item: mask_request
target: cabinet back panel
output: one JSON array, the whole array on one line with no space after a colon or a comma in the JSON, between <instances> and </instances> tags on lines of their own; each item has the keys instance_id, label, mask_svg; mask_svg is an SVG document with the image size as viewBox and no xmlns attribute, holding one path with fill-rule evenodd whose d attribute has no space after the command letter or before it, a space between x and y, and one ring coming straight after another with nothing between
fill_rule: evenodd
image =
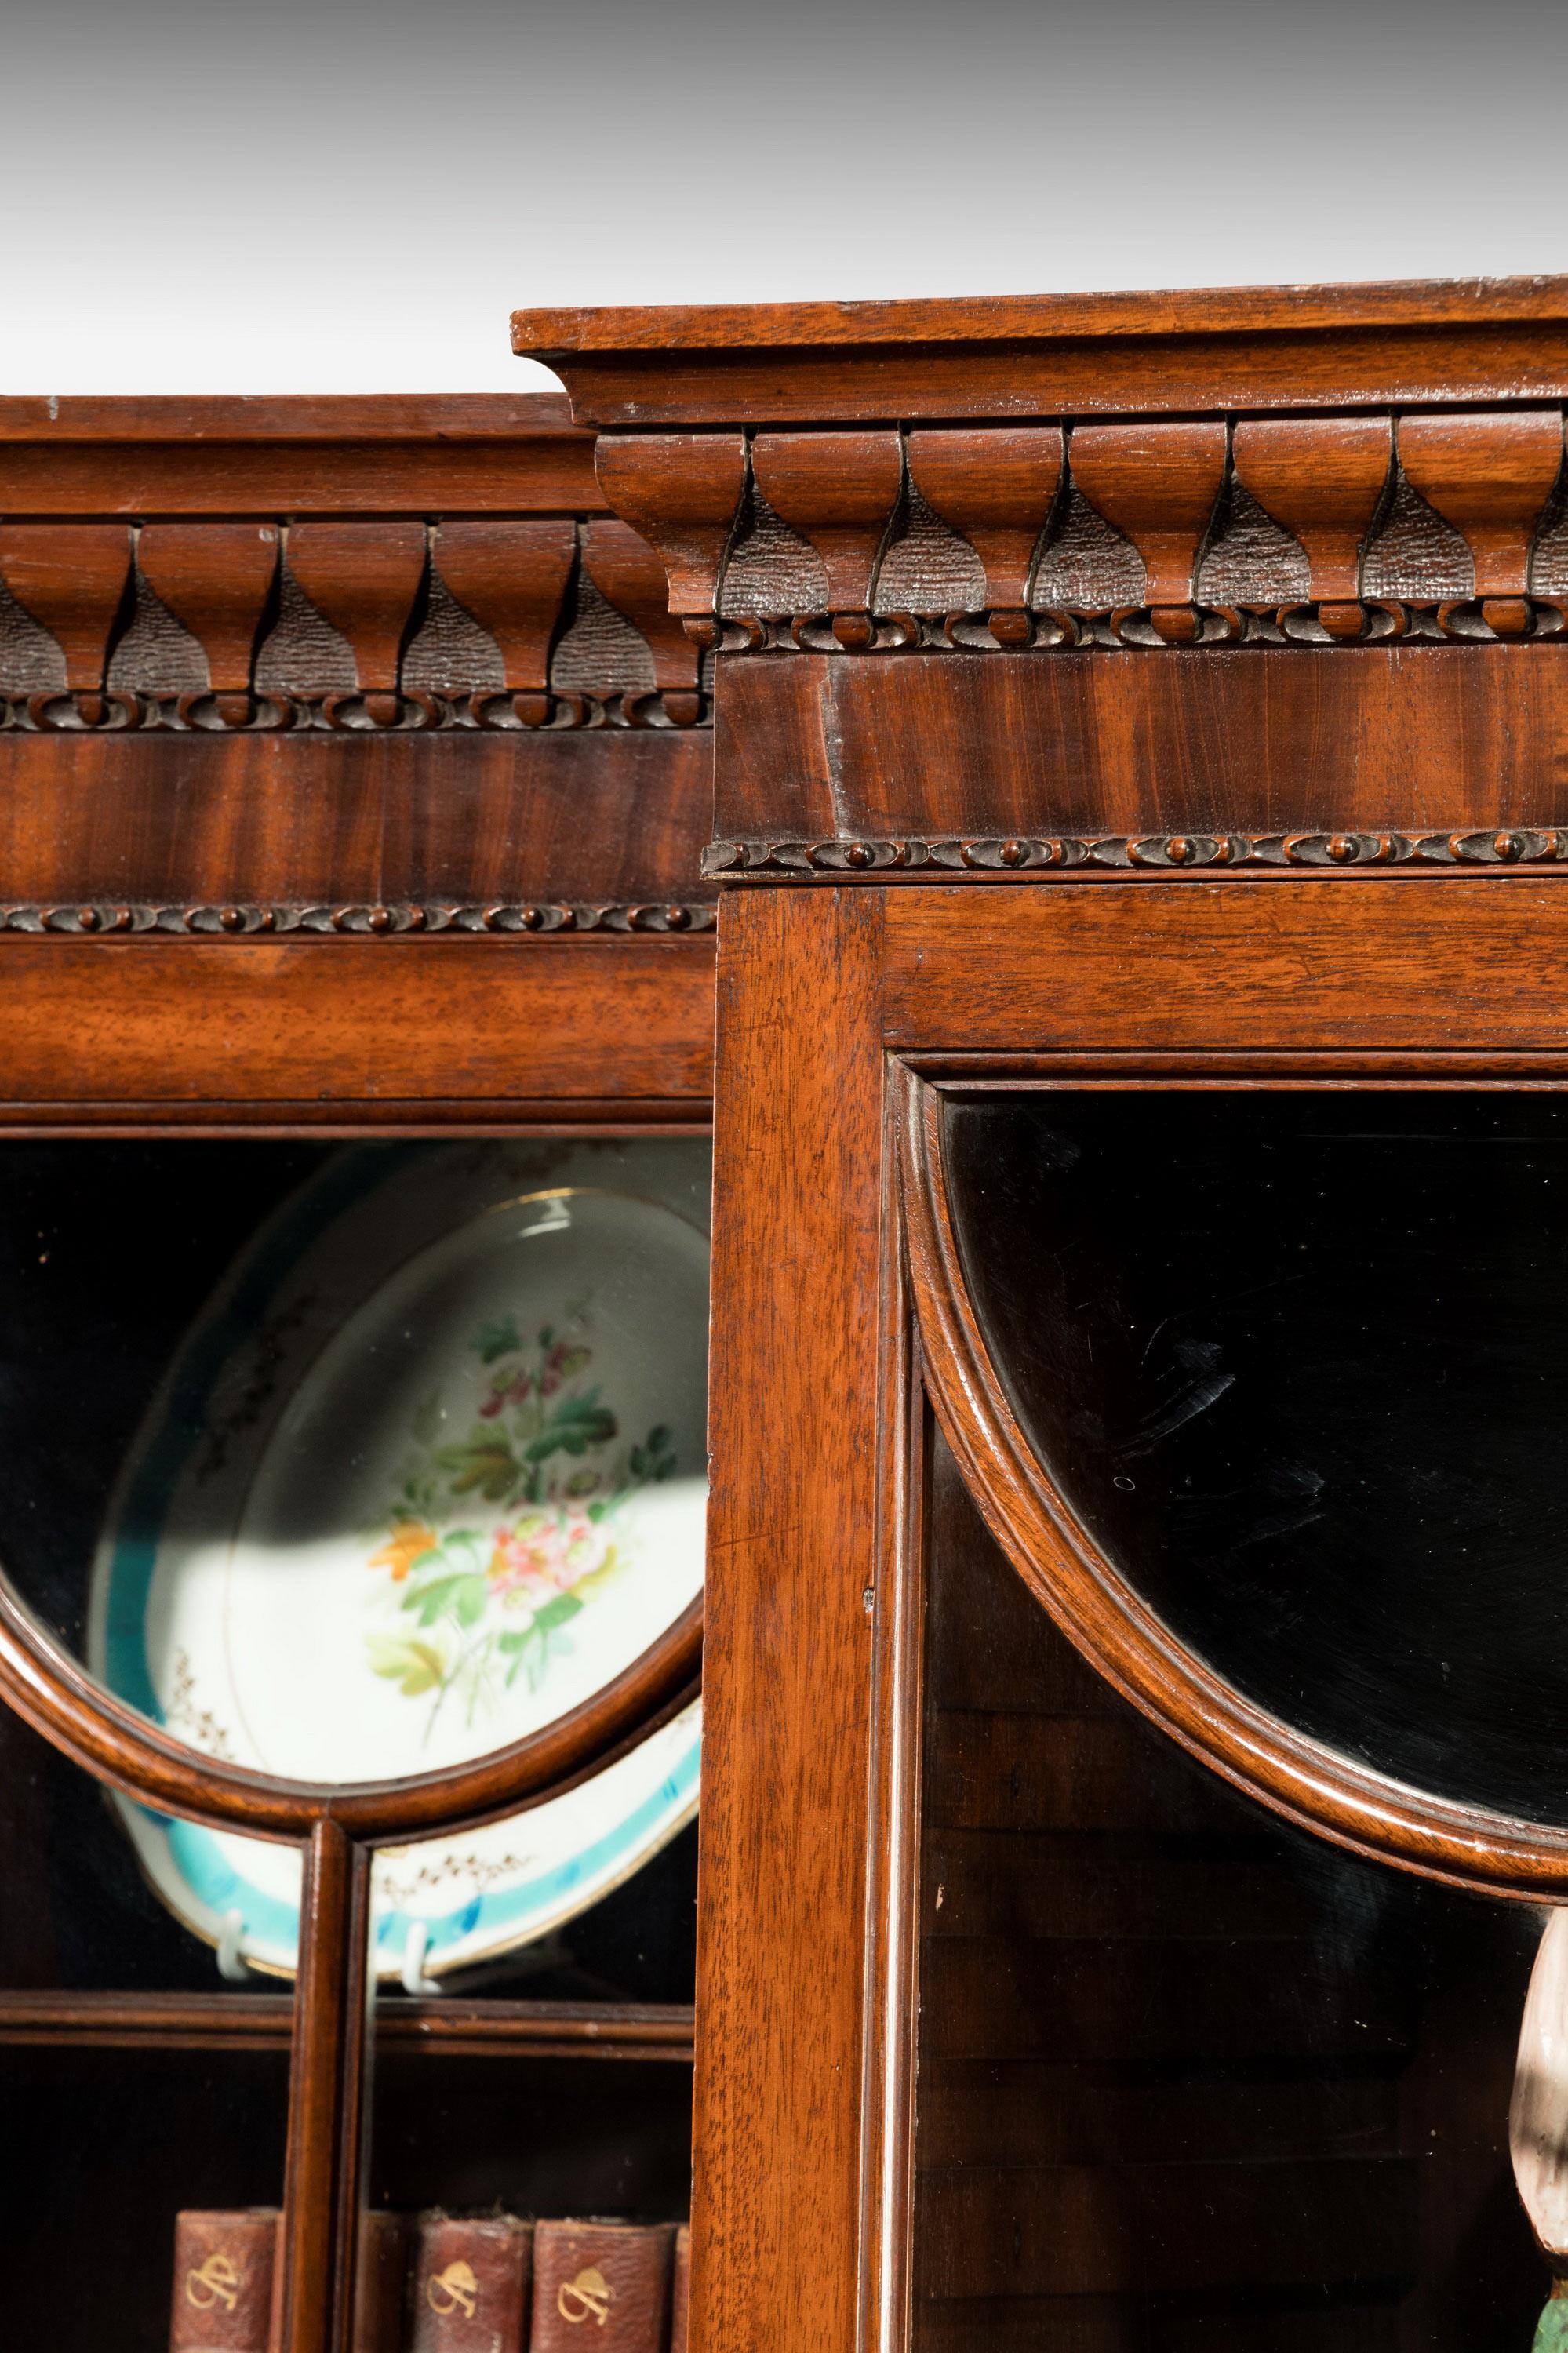
<instances>
[{"instance_id":1,"label":"cabinet back panel","mask_svg":"<svg viewBox=\"0 0 1568 2353\"><path fill-rule=\"evenodd\" d=\"M1187 1757L1084 1671L989 1538L946 1448L936 1447L928 1523L915 2253L916 2353L956 2353L960 2342L1052 2352L1328 2353L1468 2352L1528 2341L1548 2283L1512 2187L1506 2136L1514 2050L1539 1922L1527 1909L1464 1896L1351 1857L1278 1823Z\"/></svg>"}]
</instances>

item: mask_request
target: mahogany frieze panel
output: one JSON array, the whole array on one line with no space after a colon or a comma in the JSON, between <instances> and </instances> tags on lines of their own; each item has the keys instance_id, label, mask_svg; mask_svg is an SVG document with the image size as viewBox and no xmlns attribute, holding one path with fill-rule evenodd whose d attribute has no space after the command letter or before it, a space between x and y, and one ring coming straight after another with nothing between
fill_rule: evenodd
<instances>
[{"instance_id":1,"label":"mahogany frieze panel","mask_svg":"<svg viewBox=\"0 0 1568 2353\"><path fill-rule=\"evenodd\" d=\"M711 734L704 730L334 733L144 731L0 736L0 931L249 937L260 933L408 938L483 932L514 936L696 932L712 925L714 889L698 872L711 822Z\"/></svg>"},{"instance_id":2,"label":"mahogany frieze panel","mask_svg":"<svg viewBox=\"0 0 1568 2353\"><path fill-rule=\"evenodd\" d=\"M1070 881L1100 875L1425 872L1434 881L1478 867L1553 865L1563 859L1562 779L1568 771L1568 666L1556 643L1304 645L1287 656L1213 655L1197 645L1125 660L1085 649L1042 656L1009 649L978 656L923 652L888 659L769 654L718 662L715 827L706 871L738 882L789 875L885 881L906 877Z\"/></svg>"}]
</instances>

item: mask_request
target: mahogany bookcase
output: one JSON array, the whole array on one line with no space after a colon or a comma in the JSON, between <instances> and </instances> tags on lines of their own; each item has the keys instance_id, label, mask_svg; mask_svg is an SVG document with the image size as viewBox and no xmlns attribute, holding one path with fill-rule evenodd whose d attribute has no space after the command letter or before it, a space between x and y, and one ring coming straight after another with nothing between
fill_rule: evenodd
<instances>
[{"instance_id":1,"label":"mahogany bookcase","mask_svg":"<svg viewBox=\"0 0 1568 2353\"><path fill-rule=\"evenodd\" d=\"M175 2208L283 2203L283 2343L296 2353L355 2343L353 2247L361 2200L679 2216L689 2189L694 1831L600 1908L598 1945L540 1978L366 2006L366 1896L373 1847L495 1817L572 1784L690 1696L700 1671L700 1610L577 1715L482 1763L386 1787L303 1788L228 1767L103 1694L38 1599L53 1576L77 1621L93 1540L77 1508L124 1430L132 1362L147 1373L250 1216L334 1145L494 1137L546 1152L567 1140L705 1134L712 1107L713 888L702 880L711 735L700 655L668 617L661 567L597 491L590 439L552 397L512 400L0 403L0 1124L12 1240L5 1279L14 1586L0 1603L5 1899L0 1937L0 2079L6 2084L8 2329L18 2345L164 2345ZM164 1915L92 1779L181 1819L296 1841L306 1863L300 1966L293 1991L225 1984L210 1952ZM92 1264L46 1346L26 1339L23 1272ZM37 1445L42 1400L76 1434Z\"/></svg>"},{"instance_id":2,"label":"mahogany bookcase","mask_svg":"<svg viewBox=\"0 0 1568 2353\"><path fill-rule=\"evenodd\" d=\"M1526 2344L1551 2281L1510 2174L1509 2115L1520 2017L1543 1912L1568 1889L1556 1588L1564 1041L1568 284L1562 281L516 316L514 343L563 375L609 499L663 555L673 611L716 661L713 877L720 883L706 1722L697 2007L692 2328L697 2348L1379 2348Z\"/></svg>"},{"instance_id":3,"label":"mahogany bookcase","mask_svg":"<svg viewBox=\"0 0 1568 2353\"><path fill-rule=\"evenodd\" d=\"M271 2132L286 2188L285 2353L348 2353L372 2054L404 2131L459 2146L482 2105L441 2072L467 2052L492 2082L487 2146L525 2143L541 2205L677 2208L690 2091L696 2353L965 2346L1302 2352L1518 2342L1549 2285L1510 2176L1507 2108L1540 1912L1565 1885L1553 1609L1563 975L1566 287L1531 284L518 317L516 344L556 366L571 403L11 404L0 419L1 1097L7 1149L300 1148L324 1138L715 1133L710 1527L695 1995L596 2004L392 2000L361 2030L366 1855L378 1841L506 1811L588 1769L691 1689L699 1630L686 1622L588 1718L462 1772L388 1790L280 1788L217 1767L107 1701L16 1598L0 1600L9 1883L52 1885L94 1777L173 1810L309 1845L305 1947L294 1996L69 1978L64 1911L13 1910L0 2025L26 2137L32 2335L155 2343L161 2316L81 2254L82 2215L117 2206L122 2261L173 2220L141 2188L202 2203ZM201 2076L151 2099L151 2057Z\"/></svg>"}]
</instances>

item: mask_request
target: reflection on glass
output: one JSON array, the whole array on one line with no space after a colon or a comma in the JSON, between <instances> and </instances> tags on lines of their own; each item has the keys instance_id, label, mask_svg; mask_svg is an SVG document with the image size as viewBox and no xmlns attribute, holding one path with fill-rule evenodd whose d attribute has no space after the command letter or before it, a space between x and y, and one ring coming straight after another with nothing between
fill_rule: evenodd
<instances>
[{"instance_id":1,"label":"reflection on glass","mask_svg":"<svg viewBox=\"0 0 1568 2353\"><path fill-rule=\"evenodd\" d=\"M178 1926L143 1882L100 1788L0 1710L0 1853L5 1862L0 1907L0 2100L11 2156L0 2212L0 2272L6 2281L4 2338L8 2348L162 2347L171 2342L171 2310L179 2317L175 2344L213 2343L195 2331L217 2309L259 2324L246 2343L263 2343L273 2288L288 2111L291 2004L281 1990L233 1963L226 1978L215 1946L223 1924L214 1917L207 1945ZM298 1853L278 1850L297 1885ZM169 1835L196 1834L190 1823L170 1823Z\"/></svg>"},{"instance_id":2,"label":"reflection on glass","mask_svg":"<svg viewBox=\"0 0 1568 2353\"><path fill-rule=\"evenodd\" d=\"M616 2274L621 2334L663 2343L662 2304L675 2222L686 2215L691 2170L692 2004L695 1915L695 1823L689 1823L599 1895L520 1941L503 1942L481 1915L462 1939L426 1942L426 1923L450 1887L455 1837L424 1841L400 1851L393 1876L377 1870L369 1960L374 1992L374 2072L362 2219L357 2342L368 2346L382 2278L406 2268L408 2303L435 2337L458 2331L504 2346L525 2345L553 2217L617 2218L609 2236L638 2259ZM519 1854L542 1808L495 1828ZM590 2253L568 2269L572 2280L596 2259ZM598 2327L591 2305L577 2325Z\"/></svg>"},{"instance_id":3,"label":"reflection on glass","mask_svg":"<svg viewBox=\"0 0 1568 2353\"><path fill-rule=\"evenodd\" d=\"M1568 1709L1568 1485L1561 1475L1568 1421L1568 1103L1543 1092L1225 1092L1157 1090L960 1095L947 1112L946 1158L968 1282L995 1360L1038 1456L1096 1539L1181 1639L1242 1691L1294 1725L1407 1782L1539 1820L1568 1820L1568 1781L1558 1767Z\"/></svg>"},{"instance_id":4,"label":"reflection on glass","mask_svg":"<svg viewBox=\"0 0 1568 2353\"><path fill-rule=\"evenodd\" d=\"M329 1218L315 1236L273 1235L238 1277L253 1302L222 1296L189 1338L137 1448L99 1561L88 1653L106 1681L215 1754L313 1782L384 1778L457 1763L520 1737L585 1701L648 1649L697 1592L703 1567L705 1236L663 1204L580 1186L520 1195L503 1165L486 1172L503 1198L409 1251L419 1224L451 1216L451 1190L440 1166L426 1159Z\"/></svg>"},{"instance_id":5,"label":"reflection on glass","mask_svg":"<svg viewBox=\"0 0 1568 2353\"><path fill-rule=\"evenodd\" d=\"M32 1611L112 1691L207 1757L311 1781L363 1780L425 1771L493 1751L592 1697L663 1634L701 1588L705 1492L707 1146L663 1139L630 1143L301 1145L273 1142L9 1144L0 1148L0 1563ZM390 1852L376 1862L383 1973L397 1978L411 1936L433 1974L498 1957L596 1900L689 1820L695 1804L698 1724L691 1713L580 1788L509 1826L491 1826L411 1862ZM292 1971L300 1907L297 1856L289 1849L173 1822L114 1799L143 1873L172 1912L241 1974Z\"/></svg>"},{"instance_id":6,"label":"reflection on glass","mask_svg":"<svg viewBox=\"0 0 1568 2353\"><path fill-rule=\"evenodd\" d=\"M29 1605L115 1692L207 1756L310 1780L363 1779L430 1769L503 1746L592 1696L663 1632L701 1586L705 1470L707 1148L662 1139L632 1144L302 1146L272 1143L5 1145L0 1173L0 1559Z\"/></svg>"},{"instance_id":7,"label":"reflection on glass","mask_svg":"<svg viewBox=\"0 0 1568 2353\"><path fill-rule=\"evenodd\" d=\"M1510 2173L1507 2120L1520 2018L1541 1920L1529 1907L1471 1897L1355 1858L1277 1821L1142 1722L1074 1652L996 1549L946 1451L938 1448L928 1518L914 2263L916 2353L956 2353L971 2346L1174 2348L1192 2353L1526 2352L1550 2282Z\"/></svg>"},{"instance_id":8,"label":"reflection on glass","mask_svg":"<svg viewBox=\"0 0 1568 2353\"><path fill-rule=\"evenodd\" d=\"M413 1992L442 1990L455 1975L482 1968L504 1974L509 1963L526 1967L529 1948L550 1945L562 1928L637 1873L694 1818L698 1799L701 1702L695 1701L620 1757L568 1790L514 1817L416 1844L379 1850L373 1868L374 1968L378 1978Z\"/></svg>"}]
</instances>

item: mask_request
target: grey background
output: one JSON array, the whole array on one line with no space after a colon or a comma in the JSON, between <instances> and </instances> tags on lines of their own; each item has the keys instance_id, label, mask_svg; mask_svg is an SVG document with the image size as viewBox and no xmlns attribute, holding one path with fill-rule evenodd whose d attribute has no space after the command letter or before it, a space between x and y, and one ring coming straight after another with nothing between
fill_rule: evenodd
<instances>
[{"instance_id":1,"label":"grey background","mask_svg":"<svg viewBox=\"0 0 1568 2353\"><path fill-rule=\"evenodd\" d=\"M1498 0L1478 8L1414 0L12 0L0 30L0 392L524 389L551 380L507 353L506 314L517 304L863 296L1552 271L1567 266L1568 7L1559 0Z\"/></svg>"}]
</instances>

